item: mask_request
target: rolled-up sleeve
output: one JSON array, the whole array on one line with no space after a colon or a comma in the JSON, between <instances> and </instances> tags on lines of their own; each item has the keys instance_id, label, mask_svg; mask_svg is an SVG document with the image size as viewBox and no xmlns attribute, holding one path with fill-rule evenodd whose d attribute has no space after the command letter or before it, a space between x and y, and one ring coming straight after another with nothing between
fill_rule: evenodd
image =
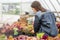
<instances>
[{"instance_id":1,"label":"rolled-up sleeve","mask_svg":"<svg viewBox=\"0 0 60 40\"><path fill-rule=\"evenodd\" d=\"M45 16L44 14L41 20L42 20L42 24L41 22L42 26L43 27L41 27L44 32L50 33L51 31L52 20L50 16L46 14Z\"/></svg>"},{"instance_id":2,"label":"rolled-up sleeve","mask_svg":"<svg viewBox=\"0 0 60 40\"><path fill-rule=\"evenodd\" d=\"M47 33L54 36L57 35L58 31L57 32L57 27L55 23L56 21L55 16L52 14L45 14L45 16L43 16L42 23L42 30L43 30ZM44 26L43 27L43 25L44 25ZM53 30L54 30L54 31L53 32Z\"/></svg>"},{"instance_id":3,"label":"rolled-up sleeve","mask_svg":"<svg viewBox=\"0 0 60 40\"><path fill-rule=\"evenodd\" d=\"M42 25L44 25L46 27L50 27L51 23L52 25L52 20L50 16L48 15L47 15L43 17L42 20Z\"/></svg>"}]
</instances>

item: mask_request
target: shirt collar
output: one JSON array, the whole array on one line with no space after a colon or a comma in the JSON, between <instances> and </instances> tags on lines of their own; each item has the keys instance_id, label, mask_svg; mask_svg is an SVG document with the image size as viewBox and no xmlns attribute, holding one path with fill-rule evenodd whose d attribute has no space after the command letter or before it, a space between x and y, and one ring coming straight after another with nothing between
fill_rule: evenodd
<instances>
[{"instance_id":1,"label":"shirt collar","mask_svg":"<svg viewBox=\"0 0 60 40\"><path fill-rule=\"evenodd\" d=\"M35 13L37 14L35 15L39 15L41 12L42 11L39 11Z\"/></svg>"}]
</instances>

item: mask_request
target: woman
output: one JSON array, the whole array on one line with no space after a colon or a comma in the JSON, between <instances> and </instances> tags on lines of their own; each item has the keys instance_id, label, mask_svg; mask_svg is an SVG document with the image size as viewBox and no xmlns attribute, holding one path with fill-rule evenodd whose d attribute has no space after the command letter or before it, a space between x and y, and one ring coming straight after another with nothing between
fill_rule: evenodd
<instances>
[{"instance_id":1,"label":"woman","mask_svg":"<svg viewBox=\"0 0 60 40\"><path fill-rule=\"evenodd\" d=\"M41 6L40 2L36 1L34 1L31 5L33 12L37 13L36 14L35 16L34 27L35 34L38 33L43 33L47 36L52 36L53 37L57 35L58 33L57 28L55 23L56 21L55 15L51 12L45 9Z\"/></svg>"}]
</instances>

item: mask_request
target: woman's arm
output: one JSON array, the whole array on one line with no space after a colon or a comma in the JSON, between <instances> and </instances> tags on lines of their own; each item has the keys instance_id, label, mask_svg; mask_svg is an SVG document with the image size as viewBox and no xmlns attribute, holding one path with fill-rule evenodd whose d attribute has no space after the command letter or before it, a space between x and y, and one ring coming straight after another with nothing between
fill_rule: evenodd
<instances>
[{"instance_id":1,"label":"woman's arm","mask_svg":"<svg viewBox=\"0 0 60 40\"><path fill-rule=\"evenodd\" d=\"M37 15L35 15L34 27L34 31L35 33L39 31L40 27L39 19Z\"/></svg>"}]
</instances>

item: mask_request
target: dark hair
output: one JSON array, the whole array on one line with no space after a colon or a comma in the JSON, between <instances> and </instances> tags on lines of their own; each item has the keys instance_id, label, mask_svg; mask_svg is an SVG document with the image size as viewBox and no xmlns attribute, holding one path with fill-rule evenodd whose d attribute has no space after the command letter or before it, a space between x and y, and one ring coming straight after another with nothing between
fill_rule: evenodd
<instances>
[{"instance_id":1,"label":"dark hair","mask_svg":"<svg viewBox=\"0 0 60 40\"><path fill-rule=\"evenodd\" d=\"M44 9L40 3L41 2L35 1L31 4L32 9L33 8L35 8L36 11L40 11L39 10L43 12L47 11L45 10L47 9Z\"/></svg>"},{"instance_id":2,"label":"dark hair","mask_svg":"<svg viewBox=\"0 0 60 40\"><path fill-rule=\"evenodd\" d=\"M18 23L20 20L21 19L18 19Z\"/></svg>"},{"instance_id":3,"label":"dark hair","mask_svg":"<svg viewBox=\"0 0 60 40\"><path fill-rule=\"evenodd\" d=\"M25 12L25 15L29 15L29 12Z\"/></svg>"}]
</instances>

